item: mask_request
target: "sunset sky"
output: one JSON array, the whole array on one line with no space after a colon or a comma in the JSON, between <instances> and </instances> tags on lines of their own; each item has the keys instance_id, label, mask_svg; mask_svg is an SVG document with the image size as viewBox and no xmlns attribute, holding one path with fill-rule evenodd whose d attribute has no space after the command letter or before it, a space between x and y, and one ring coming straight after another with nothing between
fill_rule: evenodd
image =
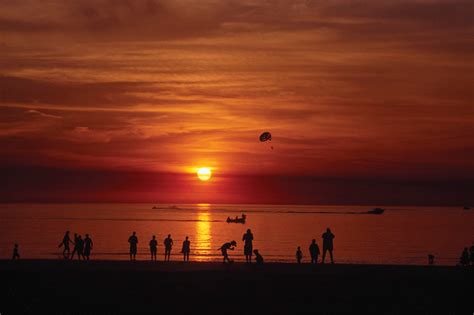
<instances>
[{"instance_id":1,"label":"sunset sky","mask_svg":"<svg viewBox=\"0 0 474 315\"><path fill-rule=\"evenodd\" d=\"M0 0L0 170L2 174L0 201L105 201L259 203L474 204L474 2L470 0L425 1L253 0L164 0L131 1L94 0L72 1ZM198 181L194 171L201 166L211 167L214 176L207 182ZM265 130L273 134L272 144L259 142L258 137Z\"/></svg>"}]
</instances>

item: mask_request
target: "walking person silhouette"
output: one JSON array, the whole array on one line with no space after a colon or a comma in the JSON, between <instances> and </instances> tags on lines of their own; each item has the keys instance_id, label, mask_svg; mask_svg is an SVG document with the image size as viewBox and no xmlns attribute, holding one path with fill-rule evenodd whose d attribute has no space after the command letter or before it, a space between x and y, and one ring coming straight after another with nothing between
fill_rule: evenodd
<instances>
[{"instance_id":1,"label":"walking person silhouette","mask_svg":"<svg viewBox=\"0 0 474 315\"><path fill-rule=\"evenodd\" d=\"M19 260L20 258L19 250L19 246L18 244L14 244L14 247L12 256L12 260Z\"/></svg>"},{"instance_id":2,"label":"walking person silhouette","mask_svg":"<svg viewBox=\"0 0 474 315\"><path fill-rule=\"evenodd\" d=\"M151 256L151 261L156 261L157 259L157 249L158 243L154 234L152 237L152 240L150 240L149 244Z\"/></svg>"},{"instance_id":3,"label":"walking person silhouette","mask_svg":"<svg viewBox=\"0 0 474 315\"><path fill-rule=\"evenodd\" d=\"M172 248L173 242L169 233L168 236L164 241L165 251L165 261L170 261L170 256Z\"/></svg>"},{"instance_id":4,"label":"walking person silhouette","mask_svg":"<svg viewBox=\"0 0 474 315\"><path fill-rule=\"evenodd\" d=\"M136 235L136 234L135 230L129 238L128 241L130 244L130 260L136 260L137 249L138 239Z\"/></svg>"},{"instance_id":5,"label":"walking person silhouette","mask_svg":"<svg viewBox=\"0 0 474 315\"><path fill-rule=\"evenodd\" d=\"M73 244L73 242L71 240L69 235L70 231L66 231L62 241L61 242L58 246L58 248L64 247L63 251L62 255L63 254L64 259L68 259L70 254L70 248L69 243Z\"/></svg>"},{"instance_id":6,"label":"walking person silhouette","mask_svg":"<svg viewBox=\"0 0 474 315\"><path fill-rule=\"evenodd\" d=\"M84 256L86 260L89 260L90 258L91 251L93 247L93 242L89 235L90 234L85 234L84 243Z\"/></svg>"},{"instance_id":7,"label":"walking person silhouette","mask_svg":"<svg viewBox=\"0 0 474 315\"><path fill-rule=\"evenodd\" d=\"M296 259L298 264L300 264L302 260L303 255L301 249L301 248L299 245L297 248L296 255Z\"/></svg>"},{"instance_id":8,"label":"walking person silhouette","mask_svg":"<svg viewBox=\"0 0 474 315\"><path fill-rule=\"evenodd\" d=\"M70 260L73 260L74 255L77 253L78 247L79 246L78 241L78 234L76 233L74 233L74 241L71 241L71 242L74 246L73 250L70 256Z\"/></svg>"},{"instance_id":9,"label":"walking person silhouette","mask_svg":"<svg viewBox=\"0 0 474 315\"><path fill-rule=\"evenodd\" d=\"M251 263L253 246L253 234L252 234L250 229L248 229L246 233L243 235L242 240L242 241L246 242L244 244L244 254L246 258L246 263Z\"/></svg>"},{"instance_id":10,"label":"walking person silhouette","mask_svg":"<svg viewBox=\"0 0 474 315\"><path fill-rule=\"evenodd\" d=\"M181 251L183 254L183 258L185 262L188 261L189 261L190 247L190 242L188 238L188 236L186 236L185 241L183 241L182 251Z\"/></svg>"},{"instance_id":11,"label":"walking person silhouette","mask_svg":"<svg viewBox=\"0 0 474 315\"><path fill-rule=\"evenodd\" d=\"M333 263L334 265L333 254L333 240L335 237L335 236L328 227L326 231L326 232L322 234L323 242L323 254L322 261L323 265L325 261L326 252L329 252L332 265Z\"/></svg>"},{"instance_id":12,"label":"walking person silhouette","mask_svg":"<svg viewBox=\"0 0 474 315\"><path fill-rule=\"evenodd\" d=\"M313 264L317 264L319 253L320 255L320 250L318 245L317 244L315 239L313 239L311 245L309 246L309 250L311 258L311 263Z\"/></svg>"}]
</instances>

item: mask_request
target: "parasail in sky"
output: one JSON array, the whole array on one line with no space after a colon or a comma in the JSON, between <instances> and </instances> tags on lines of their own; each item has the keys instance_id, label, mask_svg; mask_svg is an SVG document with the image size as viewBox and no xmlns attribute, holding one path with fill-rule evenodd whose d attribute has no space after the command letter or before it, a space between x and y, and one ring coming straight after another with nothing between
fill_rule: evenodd
<instances>
[{"instance_id":1,"label":"parasail in sky","mask_svg":"<svg viewBox=\"0 0 474 315\"><path fill-rule=\"evenodd\" d=\"M270 141L272 140L272 136L270 132L264 132L260 135L259 139L261 142Z\"/></svg>"},{"instance_id":2,"label":"parasail in sky","mask_svg":"<svg viewBox=\"0 0 474 315\"><path fill-rule=\"evenodd\" d=\"M260 135L259 139L261 143L262 142L271 141L272 140L272 136L270 132L264 132ZM272 145L271 147L272 151L274 149Z\"/></svg>"}]
</instances>

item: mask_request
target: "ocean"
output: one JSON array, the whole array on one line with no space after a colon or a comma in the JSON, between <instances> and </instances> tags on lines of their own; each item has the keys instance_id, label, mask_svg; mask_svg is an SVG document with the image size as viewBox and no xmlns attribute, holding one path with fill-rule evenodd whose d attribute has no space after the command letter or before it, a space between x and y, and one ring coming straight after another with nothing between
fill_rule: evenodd
<instances>
[{"instance_id":1,"label":"ocean","mask_svg":"<svg viewBox=\"0 0 474 315\"><path fill-rule=\"evenodd\" d=\"M163 240L169 233L174 241L171 260L181 261L180 247L186 235L191 241L191 261L221 261L219 248L223 243L233 240L237 241L237 248L229 254L234 261L244 261L242 235L250 228L254 236L254 249L258 249L266 261L281 262L295 262L296 247L301 246L303 253L303 262L309 262L308 248L312 239L316 239L322 251L322 234L329 227L334 234L334 258L336 263L407 264L425 265L428 261L427 254L433 254L437 265L456 265L463 248L471 246L474 241L474 210L465 210L461 207L438 207L382 206L386 210L382 215L366 214L374 206L288 205L149 204L0 204L0 259L10 259L14 243L19 243L20 254L23 259L62 259L61 250L58 246L66 230L83 235L88 233L94 241L91 259L128 260L128 238L135 230L139 239L137 260L149 260L148 242L154 234L158 238L158 260L163 260L164 247ZM244 213L248 216L245 224L227 223L226 218L240 216Z\"/></svg>"}]
</instances>

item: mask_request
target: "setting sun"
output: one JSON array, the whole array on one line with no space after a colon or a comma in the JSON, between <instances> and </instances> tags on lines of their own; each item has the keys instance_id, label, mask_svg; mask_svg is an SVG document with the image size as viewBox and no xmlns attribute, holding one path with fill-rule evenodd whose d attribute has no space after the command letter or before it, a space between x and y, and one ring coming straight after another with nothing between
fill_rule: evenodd
<instances>
[{"instance_id":1,"label":"setting sun","mask_svg":"<svg viewBox=\"0 0 474 315\"><path fill-rule=\"evenodd\" d=\"M202 181L206 181L210 179L211 175L212 174L210 169L206 167L203 167L198 169L197 174L198 178Z\"/></svg>"}]
</instances>

